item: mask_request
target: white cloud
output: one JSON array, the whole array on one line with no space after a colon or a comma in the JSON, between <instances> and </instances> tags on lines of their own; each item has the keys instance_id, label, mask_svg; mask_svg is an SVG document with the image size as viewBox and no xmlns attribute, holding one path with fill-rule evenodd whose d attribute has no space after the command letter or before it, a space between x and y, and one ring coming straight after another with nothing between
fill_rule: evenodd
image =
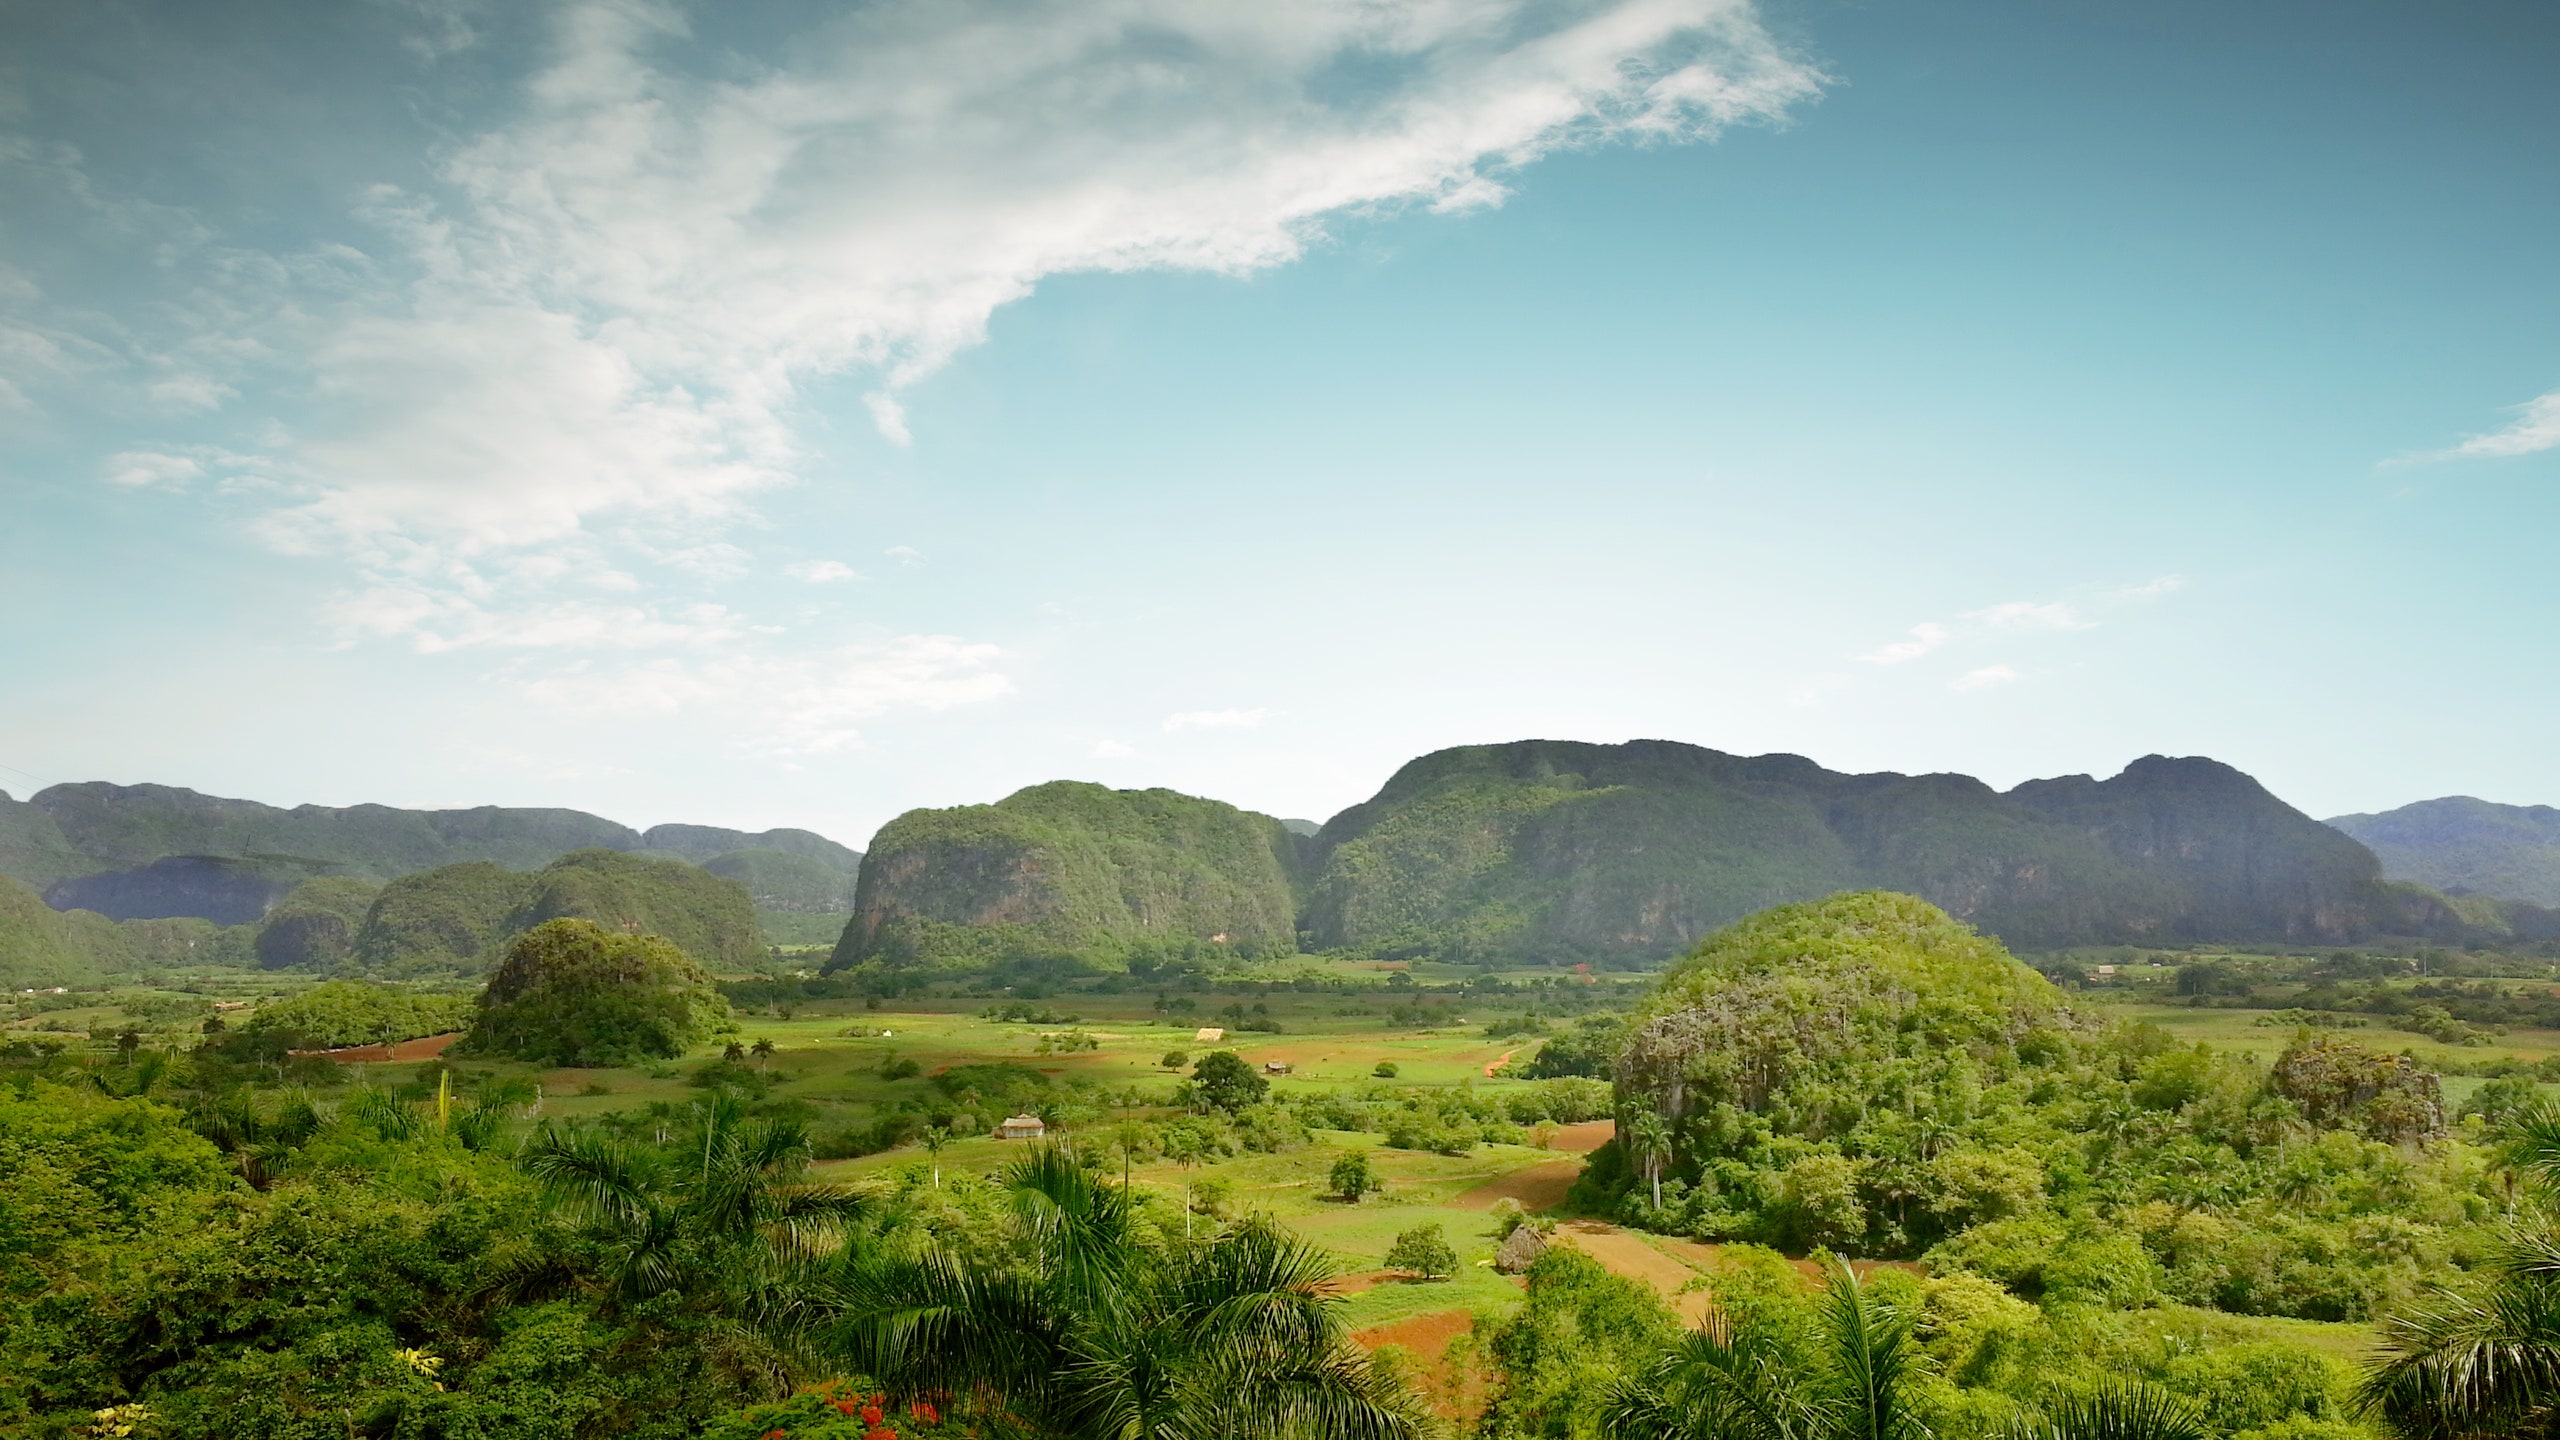
<instances>
[{"instance_id":1,"label":"white cloud","mask_svg":"<svg viewBox=\"0 0 2560 1440\"><path fill-rule=\"evenodd\" d=\"M1964 618L1978 620L1995 629L2013 631L2064 631L2094 628L2096 622L2087 620L2069 605L2061 602L2045 603L2014 600L1969 613Z\"/></svg>"},{"instance_id":2,"label":"white cloud","mask_svg":"<svg viewBox=\"0 0 2560 1440\"><path fill-rule=\"evenodd\" d=\"M2012 683L2021 677L2019 672L2007 664L1993 664L1971 670L1949 682L1949 688L1960 691L1970 691Z\"/></svg>"},{"instance_id":3,"label":"white cloud","mask_svg":"<svg viewBox=\"0 0 2560 1440\"><path fill-rule=\"evenodd\" d=\"M1134 747L1122 741L1106 739L1097 742L1088 753L1092 759L1115 759L1132 757L1137 753Z\"/></svg>"},{"instance_id":4,"label":"white cloud","mask_svg":"<svg viewBox=\"0 0 2560 1440\"><path fill-rule=\"evenodd\" d=\"M205 469L199 460L185 455L153 451L124 451L109 457L103 475L107 483L128 488L141 488L159 485L174 485L203 476Z\"/></svg>"},{"instance_id":5,"label":"white cloud","mask_svg":"<svg viewBox=\"0 0 2560 1440\"><path fill-rule=\"evenodd\" d=\"M1920 658L1941 646L1951 638L1951 632L1943 625L1925 622L1910 628L1912 639L1891 643L1856 658L1866 662L1881 665L1899 664Z\"/></svg>"},{"instance_id":6,"label":"white cloud","mask_svg":"<svg viewBox=\"0 0 2560 1440\"><path fill-rule=\"evenodd\" d=\"M2173 573L2163 575L2142 584L2119 587L2114 593L2116 598L2123 601L2143 601L2157 598L2174 592L2184 587L2188 579L2186 575Z\"/></svg>"},{"instance_id":7,"label":"white cloud","mask_svg":"<svg viewBox=\"0 0 2560 1440\"><path fill-rule=\"evenodd\" d=\"M2517 419L2502 429L2474 437L2431 458L2498 458L2518 456L2560 448L2560 389L2516 407Z\"/></svg>"},{"instance_id":8,"label":"white cloud","mask_svg":"<svg viewBox=\"0 0 2560 1440\"><path fill-rule=\"evenodd\" d=\"M1458 211L1500 201L1504 175L1558 148L1627 139L1684 140L1782 113L1816 95L1823 78L1773 43L1748 0L1593 0L1561 9L1532 0L1318 0L1266 7L1221 0L900 0L848 10L796 34L766 62L697 75L683 12L656 0L587 0L564 8L547 65L528 82L512 121L455 147L433 195L381 191L367 207L407 248L414 276L396 300L341 319L310 355L321 413L292 455L311 492L276 529L304 549L328 537L364 553L398 536L462 553L558 542L603 515L695 526L736 517L754 491L785 481L802 453L791 420L802 384L818 376L865 374L876 429L907 442L902 391L984 337L992 313L1060 272L1171 269L1243 274L1295 260L1333 217L1395 203Z\"/></svg>"},{"instance_id":9,"label":"white cloud","mask_svg":"<svg viewBox=\"0 0 2560 1440\"><path fill-rule=\"evenodd\" d=\"M829 560L797 563L786 567L786 575L811 584L823 584L845 582L860 579L859 573L841 562Z\"/></svg>"},{"instance_id":10,"label":"white cloud","mask_svg":"<svg viewBox=\"0 0 2560 1440\"><path fill-rule=\"evenodd\" d=\"M924 558L921 552L909 546L899 545L890 547L883 551L884 556L892 559L902 566L912 567L921 563Z\"/></svg>"},{"instance_id":11,"label":"white cloud","mask_svg":"<svg viewBox=\"0 0 2560 1440\"><path fill-rule=\"evenodd\" d=\"M731 727L738 749L779 757L830 752L859 742L858 722L900 709L940 710L995 701L1014 692L1010 679L993 667L1003 654L997 647L942 635L909 635L878 644L849 646L809 656L714 656L697 659L661 658L622 668L580 664L519 686L527 698L563 713L592 717L704 710Z\"/></svg>"},{"instance_id":12,"label":"white cloud","mask_svg":"<svg viewBox=\"0 0 2560 1440\"><path fill-rule=\"evenodd\" d=\"M338 598L325 616L343 639L406 639L418 653L441 653L465 649L616 650L693 649L731 643L761 631L735 612L714 603L673 606L571 599L545 603L479 603L448 588L382 584Z\"/></svg>"},{"instance_id":13,"label":"white cloud","mask_svg":"<svg viewBox=\"0 0 2560 1440\"><path fill-rule=\"evenodd\" d=\"M1166 717L1161 726L1162 730L1169 733L1190 729L1257 729L1272 713L1265 708L1207 711L1179 712Z\"/></svg>"}]
</instances>

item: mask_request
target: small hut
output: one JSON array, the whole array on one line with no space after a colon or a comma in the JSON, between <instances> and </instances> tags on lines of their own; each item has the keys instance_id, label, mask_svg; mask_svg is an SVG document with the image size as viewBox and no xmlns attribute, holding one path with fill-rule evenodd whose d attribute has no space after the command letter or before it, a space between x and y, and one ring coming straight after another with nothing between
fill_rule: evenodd
<instances>
[{"instance_id":1,"label":"small hut","mask_svg":"<svg viewBox=\"0 0 2560 1440\"><path fill-rule=\"evenodd\" d=\"M1045 1136L1046 1126L1044 1120L1032 1115L1021 1115L1004 1119L996 1128L996 1138L1004 1140L1025 1139L1039 1139Z\"/></svg>"},{"instance_id":2,"label":"small hut","mask_svg":"<svg viewBox=\"0 0 2560 1440\"><path fill-rule=\"evenodd\" d=\"M1523 1220L1501 1243L1496 1252L1494 1268L1502 1274L1521 1274L1528 1270L1537 1257L1547 1248L1548 1241L1535 1224Z\"/></svg>"}]
</instances>

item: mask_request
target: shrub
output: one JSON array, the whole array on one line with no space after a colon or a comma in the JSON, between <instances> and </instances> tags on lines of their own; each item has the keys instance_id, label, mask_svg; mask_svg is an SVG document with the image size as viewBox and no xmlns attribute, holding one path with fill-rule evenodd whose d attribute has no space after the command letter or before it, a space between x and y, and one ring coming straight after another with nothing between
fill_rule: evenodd
<instances>
[{"instance_id":1,"label":"shrub","mask_svg":"<svg viewBox=\"0 0 2560 1440\"><path fill-rule=\"evenodd\" d=\"M1181 1069L1189 1063L1189 1055L1184 1051L1177 1049L1166 1052L1159 1064L1166 1069Z\"/></svg>"},{"instance_id":2,"label":"shrub","mask_svg":"<svg viewBox=\"0 0 2560 1440\"><path fill-rule=\"evenodd\" d=\"M1383 1189L1383 1183L1377 1176L1366 1153L1362 1151L1353 1151L1343 1155L1331 1168L1329 1179L1332 1192L1350 1203L1357 1203L1367 1193Z\"/></svg>"},{"instance_id":3,"label":"shrub","mask_svg":"<svg viewBox=\"0 0 2560 1440\"><path fill-rule=\"evenodd\" d=\"M1454 1273L1457 1263L1456 1254L1446 1239L1442 1226L1436 1223L1405 1230L1395 1238L1384 1260L1384 1268L1404 1271L1425 1279L1443 1279Z\"/></svg>"},{"instance_id":4,"label":"shrub","mask_svg":"<svg viewBox=\"0 0 2560 1440\"><path fill-rule=\"evenodd\" d=\"M1399 1077L1399 1068L1395 1062L1382 1060L1375 1065L1372 1072L1374 1077L1384 1079L1393 1079Z\"/></svg>"}]
</instances>

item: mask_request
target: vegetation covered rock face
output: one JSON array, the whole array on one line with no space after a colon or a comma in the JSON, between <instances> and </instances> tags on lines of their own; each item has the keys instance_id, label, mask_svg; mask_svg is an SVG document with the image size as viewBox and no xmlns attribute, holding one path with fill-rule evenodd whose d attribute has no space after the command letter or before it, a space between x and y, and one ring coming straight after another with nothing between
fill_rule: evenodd
<instances>
[{"instance_id":1,"label":"vegetation covered rock face","mask_svg":"<svg viewBox=\"0 0 2560 1440\"><path fill-rule=\"evenodd\" d=\"M1212 949L1240 957L1290 953L1296 948L1297 842L1276 819L1166 790L1117 791L1093 784L1058 782L1021 791L995 804L908 812L884 827L863 859L852 920L830 963L831 970L871 962L896 970L1022 958L1068 957L1117 966L1136 952Z\"/></svg>"},{"instance_id":2,"label":"vegetation covered rock face","mask_svg":"<svg viewBox=\"0 0 2560 1440\"><path fill-rule=\"evenodd\" d=\"M636 929L669 940L702 965L733 969L753 962L762 952L753 909L744 886L686 863L586 849L563 857L535 873L518 874L478 861L399 878L381 889L349 947L354 960L367 970L392 975L483 968L509 938L553 919L585 919L614 930Z\"/></svg>"},{"instance_id":3,"label":"vegetation covered rock face","mask_svg":"<svg viewBox=\"0 0 2560 1440\"><path fill-rule=\"evenodd\" d=\"M2410 1143L2441 1137L2445 1123L2440 1079L2408 1057L2379 1052L2335 1036L2318 1035L2300 1038L2279 1057L2270 1076L2271 1089L2293 1102L2308 1120L2331 1126L2350 1125L2377 1140Z\"/></svg>"},{"instance_id":4,"label":"vegetation covered rock face","mask_svg":"<svg viewBox=\"0 0 2560 1440\"><path fill-rule=\"evenodd\" d=\"M2406 1145L2442 1129L2435 1078L2404 1060L2306 1036L2273 1067L2174 1043L2150 1026L2101 1027L2066 1010L2058 993L1993 942L1912 896L1872 892L1772 910L1711 937L1656 986L1615 1066L1619 1138L1596 1155L1579 1193L1630 1223L1712 1239L1885 1257L1926 1257L1934 1271L1983 1274L2022 1295L2127 1306L2173 1299L2244 1313L2360 1319L2407 1295L2452 1256L2492 1202L2475 1167Z\"/></svg>"},{"instance_id":5,"label":"vegetation covered rock face","mask_svg":"<svg viewBox=\"0 0 2560 1440\"><path fill-rule=\"evenodd\" d=\"M2560 810L2549 806L2514 806L2457 796L2417 802L2387 812L2333 816L2326 822L2367 846L2380 860L2387 875L2458 894L2467 893L2560 908Z\"/></svg>"},{"instance_id":6,"label":"vegetation covered rock face","mask_svg":"<svg viewBox=\"0 0 2560 1440\"><path fill-rule=\"evenodd\" d=\"M548 920L517 938L489 982L462 1047L467 1051L565 1066L623 1064L646 1058L670 1058L729 1024L729 1010L705 971L660 936L610 932L585 920Z\"/></svg>"},{"instance_id":7,"label":"vegetation covered rock face","mask_svg":"<svg viewBox=\"0 0 2560 1440\"><path fill-rule=\"evenodd\" d=\"M2417 921L2459 925L2442 904L2386 886L2373 857L2350 839L2281 803L2245 775L2210 760L2146 757L2104 783L2084 776L2031 782L2003 794L1965 776L1844 775L1793 756L1742 757L1659 740L1611 746L1535 741L1441 751L1407 764L1374 798L1333 818L1314 842L1318 871L1302 924L1319 945L1493 960L1534 956L1643 960L1675 953L1715 928L1763 907L1870 885L1917 894L2015 944L2045 946L2166 938L2344 940L2380 928L2411 934L2410 905L2433 906Z\"/></svg>"},{"instance_id":8,"label":"vegetation covered rock face","mask_svg":"<svg viewBox=\"0 0 2560 1440\"><path fill-rule=\"evenodd\" d=\"M260 964L269 969L328 969L348 959L380 886L352 877L326 877L303 883L266 916L257 933L254 950Z\"/></svg>"}]
</instances>

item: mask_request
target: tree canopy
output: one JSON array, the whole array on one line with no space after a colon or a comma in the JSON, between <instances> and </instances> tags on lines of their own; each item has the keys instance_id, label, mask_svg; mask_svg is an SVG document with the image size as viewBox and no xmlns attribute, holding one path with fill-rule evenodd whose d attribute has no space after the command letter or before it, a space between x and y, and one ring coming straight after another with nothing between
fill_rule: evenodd
<instances>
[{"instance_id":1,"label":"tree canopy","mask_svg":"<svg viewBox=\"0 0 2560 1440\"><path fill-rule=\"evenodd\" d=\"M728 1008L707 974L678 948L658 936L611 932L585 920L561 919L541 923L512 942L482 996L464 1046L467 1051L572 1066L626 1063L642 1058L670 1058L729 1024Z\"/></svg>"}]
</instances>

